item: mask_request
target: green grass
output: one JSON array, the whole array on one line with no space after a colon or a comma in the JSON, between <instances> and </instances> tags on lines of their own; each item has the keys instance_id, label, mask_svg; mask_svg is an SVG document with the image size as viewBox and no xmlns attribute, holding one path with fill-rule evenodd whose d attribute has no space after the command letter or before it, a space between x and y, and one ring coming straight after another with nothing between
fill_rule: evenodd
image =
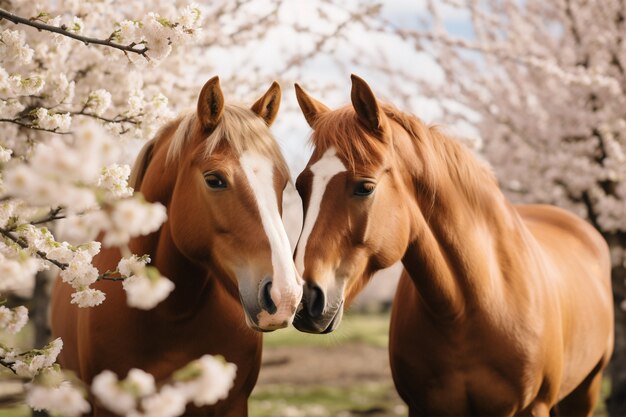
<instances>
[{"instance_id":1,"label":"green grass","mask_svg":"<svg viewBox=\"0 0 626 417\"><path fill-rule=\"evenodd\" d=\"M273 385L256 390L249 403L251 417L295 417L304 416L317 417L363 415L376 413L386 415L406 415L408 409L395 395L393 386L388 383L369 383L365 384L357 384L345 387L318 385L309 386Z\"/></svg>"},{"instance_id":2,"label":"green grass","mask_svg":"<svg viewBox=\"0 0 626 417\"><path fill-rule=\"evenodd\" d=\"M13 407L0 408L0 416L5 417L30 417L32 414L30 408L25 405L21 405Z\"/></svg>"},{"instance_id":3,"label":"green grass","mask_svg":"<svg viewBox=\"0 0 626 417\"><path fill-rule=\"evenodd\" d=\"M381 347L386 347L388 342L389 314L346 314L343 318L339 328L332 333L324 335L308 334L300 332L293 327L291 327L270 333L264 335L264 348L299 346L335 346L352 343L363 343L374 346Z\"/></svg>"}]
</instances>

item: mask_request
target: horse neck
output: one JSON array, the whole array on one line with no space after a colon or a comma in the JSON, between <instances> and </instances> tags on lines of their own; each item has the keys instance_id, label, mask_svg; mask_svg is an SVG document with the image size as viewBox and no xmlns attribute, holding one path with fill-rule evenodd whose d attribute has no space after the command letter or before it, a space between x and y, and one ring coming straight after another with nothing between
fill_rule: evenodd
<instances>
[{"instance_id":1,"label":"horse neck","mask_svg":"<svg viewBox=\"0 0 626 417\"><path fill-rule=\"evenodd\" d=\"M501 265L505 264L512 268L520 261L514 242L521 237L514 235L519 229L521 221L511 204L507 201L488 172L474 160L466 160L469 165L460 170L451 166L450 162L434 162L424 159L424 170L433 169L437 171L427 173L428 180L424 183L424 172L418 177L410 177L409 187L415 191L415 204L410 207L411 215L414 220L412 237L403 258L403 263L429 311L438 319L457 320L469 308L475 309L488 304L501 295L506 279L501 272ZM429 149L422 143L422 148L415 151L414 156L427 154L431 157L440 157L445 152L462 152L462 159L455 155L454 162L458 163L466 157L473 158L457 145L438 143ZM415 163L405 159L406 172L411 172ZM401 149L398 155L409 155L412 153ZM436 137L438 141L452 139ZM418 146L412 139L412 145Z\"/></svg>"}]
</instances>

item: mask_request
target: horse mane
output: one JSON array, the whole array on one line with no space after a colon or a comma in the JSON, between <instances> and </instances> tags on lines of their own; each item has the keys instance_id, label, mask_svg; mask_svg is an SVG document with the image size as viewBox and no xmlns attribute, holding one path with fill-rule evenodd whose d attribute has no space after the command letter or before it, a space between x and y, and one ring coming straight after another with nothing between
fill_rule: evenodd
<instances>
[{"instance_id":1,"label":"horse mane","mask_svg":"<svg viewBox=\"0 0 626 417\"><path fill-rule=\"evenodd\" d=\"M409 136L417 151L422 157L426 166L426 182L432 185L443 172L447 172L452 182L461 188L471 202L477 202L483 190L491 184L497 189L497 181L490 167L479 159L461 142L447 135L437 125L427 125L417 117L401 111L386 102L381 107L385 115L403 129ZM314 146L322 151L334 146L339 157L346 161L350 169L354 171L358 163L369 165L382 164L386 149L384 140L373 135L358 121L358 117L350 104L334 111L322 113L315 122L313 134L311 140Z\"/></svg>"},{"instance_id":2,"label":"horse mane","mask_svg":"<svg viewBox=\"0 0 626 417\"><path fill-rule=\"evenodd\" d=\"M252 150L273 160L280 171L285 177L290 178L289 168L281 152L278 144L266 123L258 115L248 108L238 104L225 104L222 116L219 123L204 141L204 157L212 154L219 145L224 143L234 151L235 155L239 156L247 150ZM176 129L172 134L166 157L166 165L176 162L180 157L185 147L199 129L195 129L197 118L196 112L191 110L184 113L176 119L163 127L155 137L156 142L166 138L167 133L173 129L172 125L177 123Z\"/></svg>"}]
</instances>

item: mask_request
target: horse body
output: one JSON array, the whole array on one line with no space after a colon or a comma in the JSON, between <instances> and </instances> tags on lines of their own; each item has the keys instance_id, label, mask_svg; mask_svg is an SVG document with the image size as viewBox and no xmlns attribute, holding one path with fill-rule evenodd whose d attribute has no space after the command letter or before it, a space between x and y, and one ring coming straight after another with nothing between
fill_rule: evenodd
<instances>
[{"instance_id":1,"label":"horse body","mask_svg":"<svg viewBox=\"0 0 626 417\"><path fill-rule=\"evenodd\" d=\"M280 217L283 190L288 180L287 167L268 128L277 113L281 90L276 83L251 109L224 104L216 77L207 82L200 95L197 114L188 114L169 124L140 153L133 171L133 187L141 192L148 201L159 202L167 207L168 219L156 233L131 239L128 249L135 254L148 254L160 273L174 282L175 290L153 309L146 311L129 307L120 283L101 281L92 286L107 293L105 303L93 308L81 309L70 303L71 287L57 279L53 293L52 320L53 335L62 337L66 344L59 361L64 367L75 371L88 384L101 370L110 369L123 378L131 368L139 368L153 374L157 382L166 380L176 370L205 354L222 355L227 361L237 365L236 379L227 399L201 409L188 406L187 415L247 416L247 400L256 382L261 362L262 336L257 330L269 331L287 326L291 321L300 299L301 289ZM99 271L115 270L122 255L117 248L104 248L93 261ZM107 410L95 407L96 415L105 415Z\"/></svg>"},{"instance_id":2,"label":"horse body","mask_svg":"<svg viewBox=\"0 0 626 417\"><path fill-rule=\"evenodd\" d=\"M566 398L590 376L599 385L601 371L608 362L612 348L612 315L610 293L610 264L606 245L591 226L562 210L547 206L518 206L509 213L516 221L517 238L513 233L503 234L500 242L488 244L483 237L473 245L467 240L472 235L471 228L464 228L457 241L466 248L462 252L474 265L481 260L493 259L495 272L454 278L463 294L464 307L455 307L428 292L422 281L440 279L437 275L422 275L429 261L421 244L409 248L403 259L405 269L394 300L390 333L390 356L394 380L401 396L409 405L411 415L541 415L561 400L566 399L557 409L565 416L590 413L597 399L597 384L573 399ZM449 263L463 263L450 255L451 251L446 254ZM492 211L488 222L494 222ZM472 255L473 246L479 251ZM575 400L577 405L568 407Z\"/></svg>"},{"instance_id":3,"label":"horse body","mask_svg":"<svg viewBox=\"0 0 626 417\"><path fill-rule=\"evenodd\" d=\"M305 208L304 230L296 250L296 264L305 281L303 308L293 324L302 331L317 333L331 332L339 323L344 308L375 271L402 260L405 269L393 303L389 346L393 380L411 415L526 415L547 416L551 410L564 415L590 415L597 399L602 372L613 350L613 319L609 253L605 242L590 225L561 209L547 206L512 206L500 191L492 174L463 147L440 132L387 105L380 105L365 82L353 75L352 106L331 110L296 87L297 97L306 119L313 129L314 153L297 183Z\"/></svg>"}]
</instances>

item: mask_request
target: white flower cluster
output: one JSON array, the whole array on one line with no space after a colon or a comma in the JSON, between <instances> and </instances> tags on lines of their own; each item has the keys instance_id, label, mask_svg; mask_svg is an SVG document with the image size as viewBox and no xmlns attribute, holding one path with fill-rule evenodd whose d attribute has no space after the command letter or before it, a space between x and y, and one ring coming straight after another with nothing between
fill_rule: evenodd
<instances>
[{"instance_id":1,"label":"white flower cluster","mask_svg":"<svg viewBox=\"0 0 626 417\"><path fill-rule=\"evenodd\" d=\"M101 169L103 170L97 184L101 189L105 190L111 197L115 198L130 197L133 193L133 189L128 186L128 181L131 171L130 167L127 165L119 165L115 163Z\"/></svg>"},{"instance_id":2,"label":"white flower cluster","mask_svg":"<svg viewBox=\"0 0 626 417\"><path fill-rule=\"evenodd\" d=\"M24 33L20 31L17 31L6 29L0 33L0 54L10 60L18 64L30 64L32 61L34 50L25 44Z\"/></svg>"},{"instance_id":3,"label":"white flower cluster","mask_svg":"<svg viewBox=\"0 0 626 417\"><path fill-rule=\"evenodd\" d=\"M110 107L112 98L111 93L104 89L99 89L92 92L88 95L87 100L85 104L85 109L90 111L90 113L100 116Z\"/></svg>"},{"instance_id":4,"label":"white flower cluster","mask_svg":"<svg viewBox=\"0 0 626 417\"><path fill-rule=\"evenodd\" d=\"M0 357L4 363L10 364L11 367L17 375L26 378L33 378L43 370L52 366L55 362L58 355L63 347L63 343L59 337L41 349L36 349L29 351L20 353L14 350L0 345Z\"/></svg>"},{"instance_id":5,"label":"white flower cluster","mask_svg":"<svg viewBox=\"0 0 626 417\"><path fill-rule=\"evenodd\" d=\"M174 284L168 279L160 275L156 268L145 265L151 260L147 257L138 258L135 254L130 257L121 259L118 265L118 271L121 275L126 277L123 283L123 287L126 292L128 305L134 307L147 310L153 308L167 297L174 288Z\"/></svg>"},{"instance_id":6,"label":"white flower cluster","mask_svg":"<svg viewBox=\"0 0 626 417\"><path fill-rule=\"evenodd\" d=\"M34 113L35 120L34 121L34 125L41 128L53 131L65 131L69 130L71 123L71 118L69 113L52 113L48 110L44 108L38 108Z\"/></svg>"},{"instance_id":7,"label":"white flower cluster","mask_svg":"<svg viewBox=\"0 0 626 417\"><path fill-rule=\"evenodd\" d=\"M233 385L236 372L236 366L223 360L209 355L205 355L201 358L194 361L173 374L173 383L165 384L157 391L153 376L139 369L132 369L124 380L120 380L112 371L104 371L95 377L92 384L92 392L105 407L117 414L132 417L175 417L183 414L187 403L192 402L197 406L211 405L222 399L226 398Z\"/></svg>"},{"instance_id":8,"label":"white flower cluster","mask_svg":"<svg viewBox=\"0 0 626 417\"><path fill-rule=\"evenodd\" d=\"M44 144L36 146L28 164L16 162L7 166L4 172L4 185L6 193L33 206L51 207L64 206L71 212L79 212L97 207L97 199L94 191L103 166L111 164L119 156L119 150L106 141L101 129L92 122L82 127L81 134L72 146L57 137ZM47 112L44 108L37 111ZM46 127L52 128L53 124Z\"/></svg>"},{"instance_id":9,"label":"white flower cluster","mask_svg":"<svg viewBox=\"0 0 626 417\"><path fill-rule=\"evenodd\" d=\"M136 236L149 234L159 229L167 217L165 207L159 203L148 203L138 197L121 200L116 204L109 217L105 229L107 232L103 239L104 246L119 246L128 243L129 239Z\"/></svg>"},{"instance_id":10,"label":"white flower cluster","mask_svg":"<svg viewBox=\"0 0 626 417\"><path fill-rule=\"evenodd\" d=\"M119 29L114 32L113 37L117 42L127 44L144 44L148 49L147 55L154 60L162 60L170 54L173 44L186 44L196 39L201 31L200 22L201 12L198 6L193 4L185 7L180 15L172 21L156 13L152 12L148 13L142 20L125 20L119 23Z\"/></svg>"},{"instance_id":11,"label":"white flower cluster","mask_svg":"<svg viewBox=\"0 0 626 417\"><path fill-rule=\"evenodd\" d=\"M26 402L32 409L40 411L45 410L51 415L57 415L67 417L78 417L87 413L91 410L90 404L84 397L82 391L78 389L68 382L64 381L57 386L50 387L36 384L31 384L28 388L27 393Z\"/></svg>"},{"instance_id":12,"label":"white flower cluster","mask_svg":"<svg viewBox=\"0 0 626 417\"><path fill-rule=\"evenodd\" d=\"M9 333L14 334L18 333L26 324L28 320L28 309L23 306L19 306L15 308L11 309L4 306L0 306L0 329L3 329Z\"/></svg>"},{"instance_id":13,"label":"white flower cluster","mask_svg":"<svg viewBox=\"0 0 626 417\"><path fill-rule=\"evenodd\" d=\"M41 264L37 259L26 256L25 252L18 249L15 251L6 246L0 245L0 294L13 293L27 297L31 295L34 288L34 277L37 271L41 269Z\"/></svg>"}]
</instances>

